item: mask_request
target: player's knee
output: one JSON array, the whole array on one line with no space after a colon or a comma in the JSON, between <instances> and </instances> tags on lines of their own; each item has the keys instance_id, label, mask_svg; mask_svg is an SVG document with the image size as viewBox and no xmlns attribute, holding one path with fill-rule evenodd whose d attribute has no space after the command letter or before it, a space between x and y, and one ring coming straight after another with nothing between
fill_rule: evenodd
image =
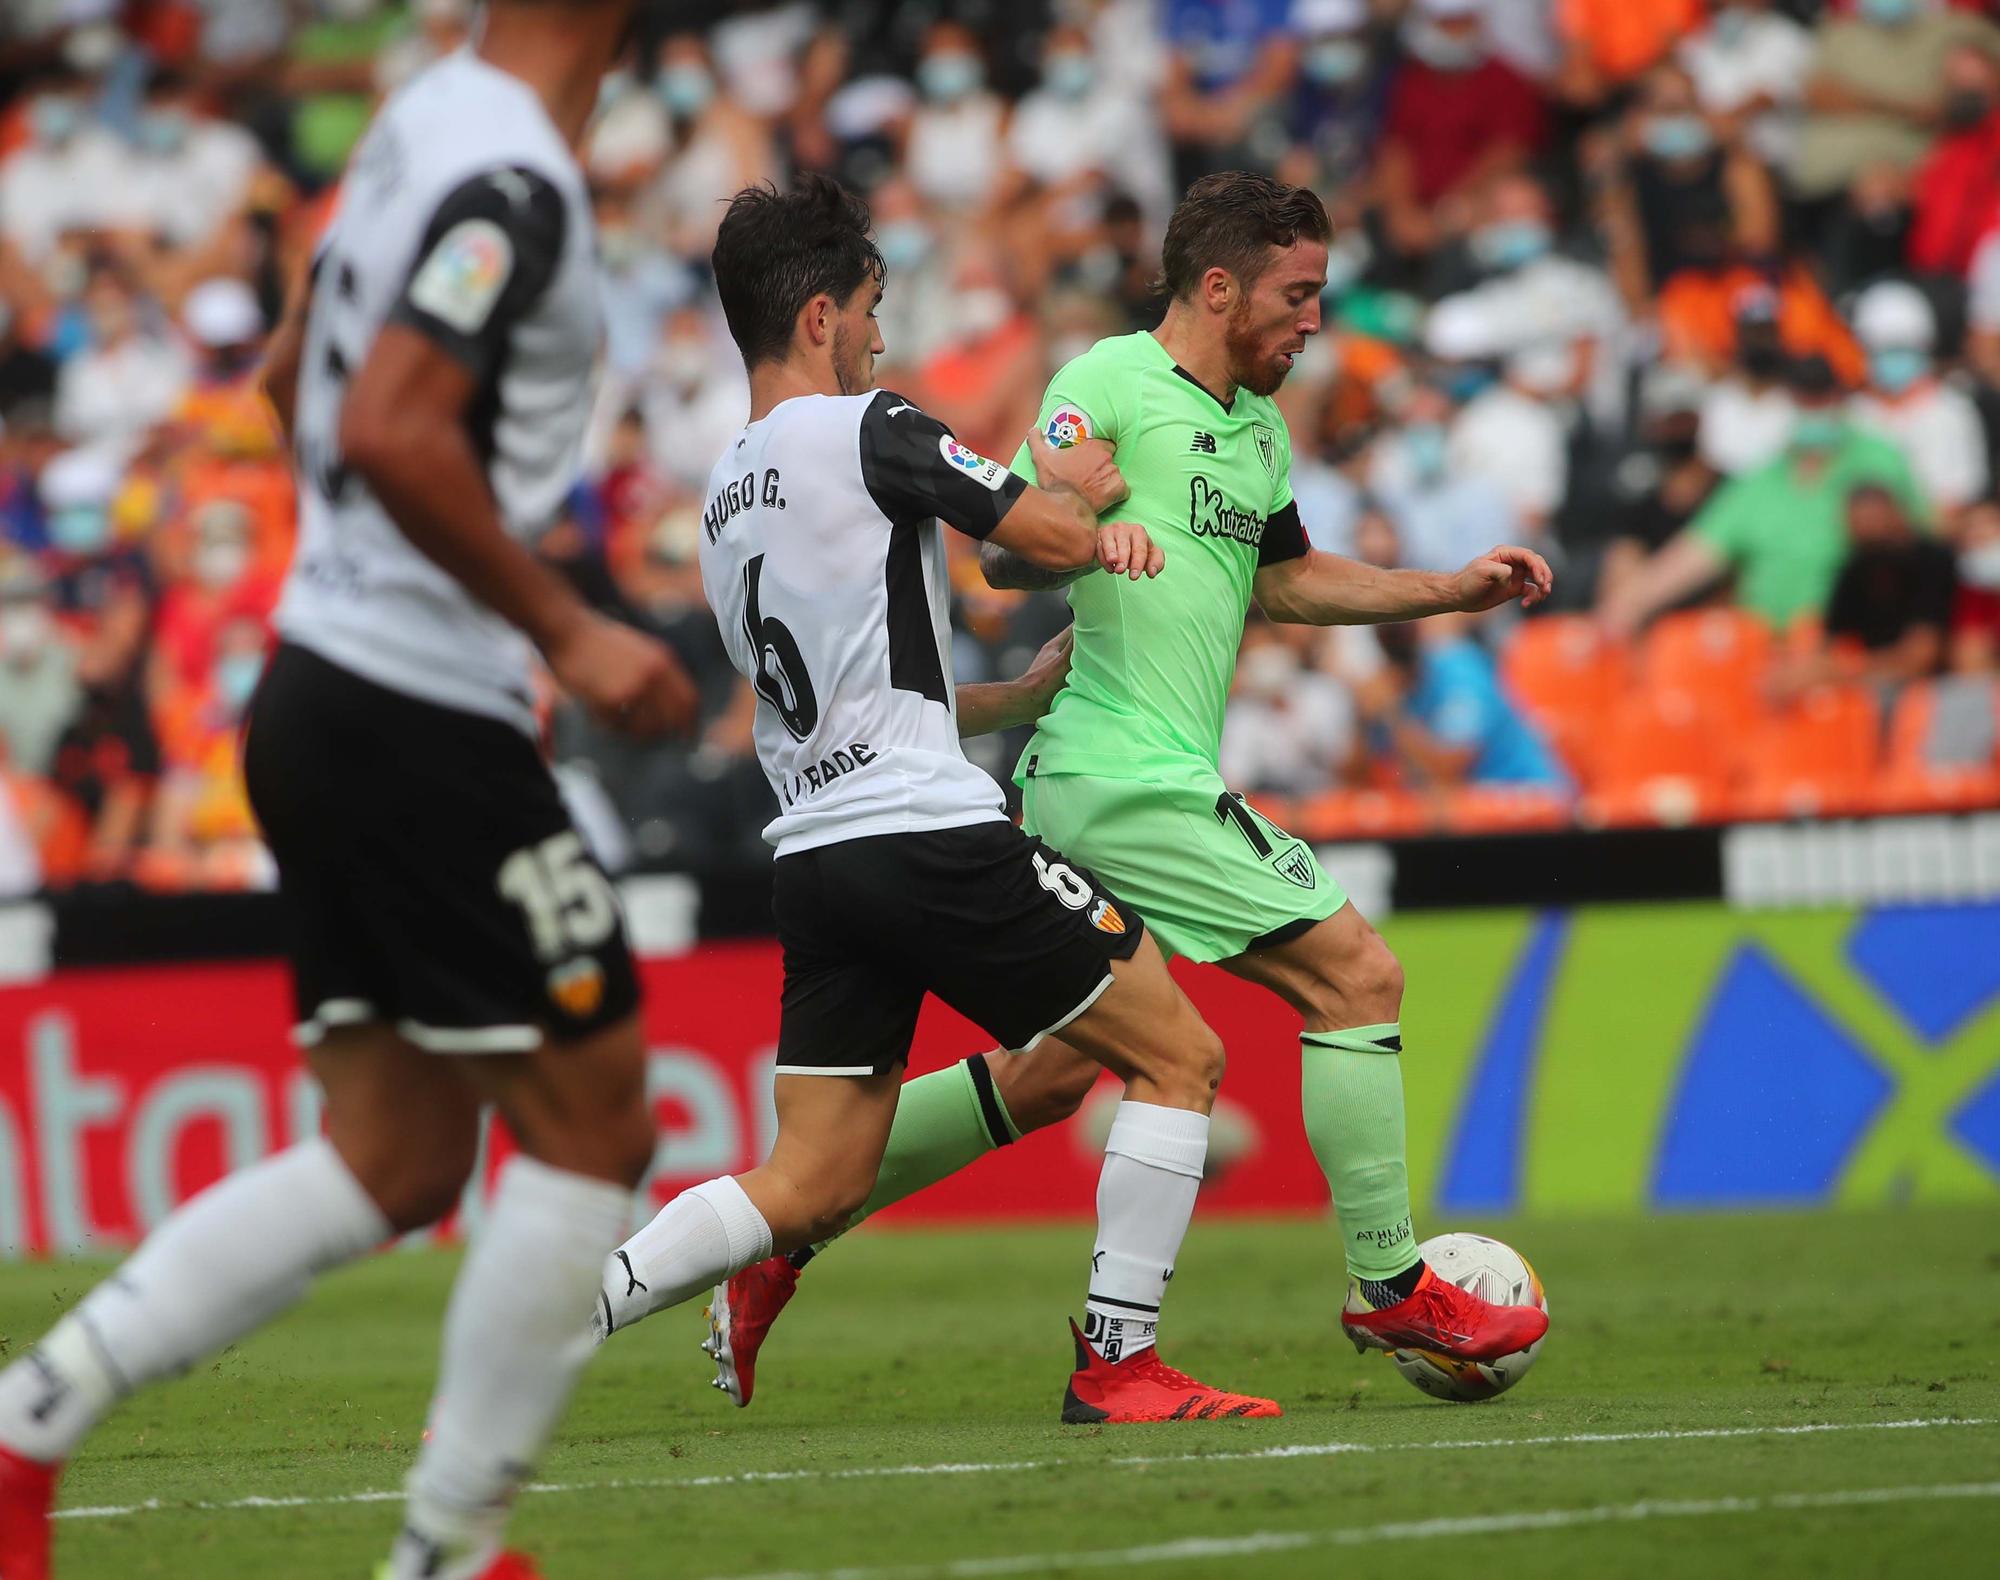
<instances>
[{"instance_id":1,"label":"player's knee","mask_svg":"<svg viewBox=\"0 0 2000 1580\"><path fill-rule=\"evenodd\" d=\"M429 1226L448 1216L457 1206L476 1159L476 1138L430 1138L422 1146L404 1150L395 1158L378 1158L364 1173L356 1171L365 1189L396 1233L406 1233Z\"/></svg>"},{"instance_id":2,"label":"player's knee","mask_svg":"<svg viewBox=\"0 0 2000 1580\"><path fill-rule=\"evenodd\" d=\"M1207 1092L1213 1094L1219 1087L1226 1068L1226 1051L1222 1038L1203 1022L1191 1037L1192 1048L1188 1075Z\"/></svg>"},{"instance_id":3,"label":"player's knee","mask_svg":"<svg viewBox=\"0 0 2000 1580\"><path fill-rule=\"evenodd\" d=\"M1001 1082L1001 1096L1014 1127L1023 1134L1065 1121L1077 1112L1096 1083L1101 1071L1097 1064L1083 1060L1064 1061L1061 1067L1037 1072L1036 1078L1011 1086Z\"/></svg>"},{"instance_id":4,"label":"player's knee","mask_svg":"<svg viewBox=\"0 0 2000 1580\"><path fill-rule=\"evenodd\" d=\"M1304 998L1309 1024L1318 1030L1393 1022L1399 1019L1404 989L1404 971L1396 956L1379 934L1370 932L1362 943L1334 965L1317 974L1305 985Z\"/></svg>"}]
</instances>

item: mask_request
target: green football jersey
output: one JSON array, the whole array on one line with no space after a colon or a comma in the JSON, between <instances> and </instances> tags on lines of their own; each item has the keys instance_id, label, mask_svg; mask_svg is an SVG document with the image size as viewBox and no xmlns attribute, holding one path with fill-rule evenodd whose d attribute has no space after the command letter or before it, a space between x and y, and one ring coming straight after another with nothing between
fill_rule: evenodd
<instances>
[{"instance_id":1,"label":"green football jersey","mask_svg":"<svg viewBox=\"0 0 2000 1580\"><path fill-rule=\"evenodd\" d=\"M1165 552L1164 572L1150 581L1096 571L1069 586L1076 634L1070 676L1024 753L1020 774L1074 773L1117 778L1156 778L1193 768L1215 772L1225 710L1258 567L1305 552L1290 485L1291 444L1285 424L1273 400L1240 389L1227 407L1177 365L1151 332L1104 339L1058 372L1045 395L1039 425L1057 449L1092 438L1110 440L1131 496L1105 516L1140 522ZM1031 482L1036 476L1025 444L1012 469Z\"/></svg>"}]
</instances>

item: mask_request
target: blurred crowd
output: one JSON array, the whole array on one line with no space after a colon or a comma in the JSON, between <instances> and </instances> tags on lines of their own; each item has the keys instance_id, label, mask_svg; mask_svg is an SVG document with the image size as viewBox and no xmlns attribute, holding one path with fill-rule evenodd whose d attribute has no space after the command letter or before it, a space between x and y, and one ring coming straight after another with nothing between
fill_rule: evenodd
<instances>
[{"instance_id":1,"label":"blurred crowd","mask_svg":"<svg viewBox=\"0 0 2000 1580\"><path fill-rule=\"evenodd\" d=\"M707 470L747 413L747 388L706 275L721 199L744 184L825 168L869 195L889 272L881 375L989 455L1012 456L1053 370L1100 338L1157 323L1157 245L1177 192L1206 171L1252 166L1316 188L1336 219L1323 326L1284 389L1302 515L1317 545L1383 564L1450 570L1498 541L1531 543L1558 566L1552 611L1317 633L1252 622L1223 741L1224 774L1317 834L1650 821L1998 802L1994 682L2000 655L2000 26L1973 0L714 0L646 6L634 58L609 81L584 155L599 215L608 347L582 482L540 546L597 603L674 641L704 689L700 738L665 750L606 739L552 698L549 741L580 816L610 862L725 868L755 858L769 797L750 751L751 698L728 667L702 599L692 551ZM374 104L477 27L471 0L9 0L0 37L0 894L78 882L225 888L270 882L234 760L294 531L290 474L253 370ZM962 680L1011 674L1066 617L1058 598L991 593L961 554L954 625ZM970 743L1003 778L1018 741Z\"/></svg>"}]
</instances>

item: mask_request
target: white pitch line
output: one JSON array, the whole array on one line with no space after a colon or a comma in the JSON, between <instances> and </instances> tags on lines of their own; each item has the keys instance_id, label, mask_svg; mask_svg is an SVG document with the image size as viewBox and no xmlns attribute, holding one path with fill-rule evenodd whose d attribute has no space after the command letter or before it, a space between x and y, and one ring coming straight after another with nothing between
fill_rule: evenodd
<instances>
[{"instance_id":1,"label":"white pitch line","mask_svg":"<svg viewBox=\"0 0 2000 1580\"><path fill-rule=\"evenodd\" d=\"M1191 1463L1206 1464L1405 1452L1453 1452L1649 1442L1797 1436L1837 1433L1985 1427L2000 1424L1993 1418L1937 1417L1878 1422L1822 1423L1698 1429L1669 1429L1615 1433L1576 1433L1517 1438L1467 1439L1398 1443L1338 1442L1279 1445L1251 1450L1120 1457L1104 1460L1081 1458L753 1471L664 1478L628 1478L572 1483L529 1483L524 1492L560 1494L638 1490L650 1491L760 1485L776 1483L1018 1473L1081 1466L1097 1470ZM56 1510L54 1519L107 1519L161 1511L218 1511L301 1508L398 1501L405 1495L401 1490L366 1490L352 1493L285 1496L250 1496L224 1501L167 1502L156 1499L131 1504L75 1507Z\"/></svg>"},{"instance_id":2,"label":"white pitch line","mask_svg":"<svg viewBox=\"0 0 2000 1580\"><path fill-rule=\"evenodd\" d=\"M1121 1549L1010 1555L933 1564L777 1572L715 1580L973 1580L1074 1569L1136 1566L1250 1556L1320 1547L1347 1547L1392 1542L1572 1529L1585 1526L1736 1514L1824 1510L1937 1500L2000 1498L2000 1482L1891 1487L1686 1500L1647 1500L1619 1505L1454 1517L1304 1532L1268 1531L1225 1537L1195 1537Z\"/></svg>"}]
</instances>

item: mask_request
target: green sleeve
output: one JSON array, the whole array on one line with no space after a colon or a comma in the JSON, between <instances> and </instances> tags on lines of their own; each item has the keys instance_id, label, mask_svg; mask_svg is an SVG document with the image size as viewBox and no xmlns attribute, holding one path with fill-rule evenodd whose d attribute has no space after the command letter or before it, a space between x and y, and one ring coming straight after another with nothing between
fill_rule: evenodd
<instances>
[{"instance_id":1,"label":"green sleeve","mask_svg":"<svg viewBox=\"0 0 2000 1580\"><path fill-rule=\"evenodd\" d=\"M1114 359L1098 347L1072 360L1056 373L1044 396L1036 422L1054 447L1064 448L1085 438L1118 441L1122 408L1118 398L1121 375ZM1031 483L1037 481L1029 450L1024 440L1011 461L1012 472Z\"/></svg>"},{"instance_id":2,"label":"green sleeve","mask_svg":"<svg viewBox=\"0 0 2000 1580\"><path fill-rule=\"evenodd\" d=\"M1756 521L1758 493L1754 486L1755 472L1731 480L1704 506L1687 529L1732 565L1747 552Z\"/></svg>"}]
</instances>

